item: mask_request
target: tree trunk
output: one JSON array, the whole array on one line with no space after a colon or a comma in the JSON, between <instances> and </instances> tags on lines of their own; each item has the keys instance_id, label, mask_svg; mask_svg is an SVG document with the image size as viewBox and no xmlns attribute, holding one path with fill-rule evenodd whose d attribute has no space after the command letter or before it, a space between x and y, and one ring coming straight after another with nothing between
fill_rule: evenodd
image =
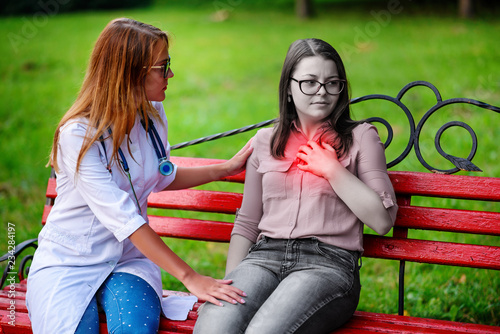
<instances>
[{"instance_id":1,"label":"tree trunk","mask_svg":"<svg viewBox=\"0 0 500 334\"><path fill-rule=\"evenodd\" d=\"M298 17L302 19L306 19L312 17L313 15L313 5L312 0L296 0L296 12Z\"/></svg>"},{"instance_id":2,"label":"tree trunk","mask_svg":"<svg viewBox=\"0 0 500 334\"><path fill-rule=\"evenodd\" d=\"M459 2L459 15L461 18L465 18L467 19L472 18L473 14L472 4L472 0L458 0Z\"/></svg>"}]
</instances>

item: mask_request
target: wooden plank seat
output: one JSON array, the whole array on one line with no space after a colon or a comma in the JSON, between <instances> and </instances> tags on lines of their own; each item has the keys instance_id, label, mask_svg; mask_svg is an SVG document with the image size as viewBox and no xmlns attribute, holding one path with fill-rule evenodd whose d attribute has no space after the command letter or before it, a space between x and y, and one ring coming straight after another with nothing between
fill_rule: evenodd
<instances>
[{"instance_id":1,"label":"wooden plank seat","mask_svg":"<svg viewBox=\"0 0 500 334\"><path fill-rule=\"evenodd\" d=\"M421 318L402 315L404 298L404 266L407 261L413 262L468 267L495 270L500 270L500 247L486 244L471 244L430 240L408 236L410 231L419 230L438 231L493 236L497 246L500 233L500 212L492 212L419 206L411 205L412 197L419 196L493 202L500 202L500 178L447 175L417 172L390 171L389 175L394 186L400 208L392 236L365 235L365 258L376 258L399 261L400 265L400 315L383 314L357 311L352 319L336 333L500 333L500 327ZM207 212L234 215L242 200L242 193L232 190L224 190L232 183L244 183L244 173L217 182L216 190L193 189L163 192L151 195L148 200L149 207L154 213L149 216L151 226L160 236L228 243L233 223L213 218L176 217L172 212ZM13 299L8 294L12 287L7 286L0 293L0 333L31 333L30 324L24 299L26 288L25 280L15 285L15 325L11 321L9 309ZM197 309L203 301L199 301L186 321L172 321L162 317L159 333L191 333L197 317ZM55 177L50 177L46 194L47 199L42 220L44 224L56 196ZM221 162L213 159L172 157L172 161L181 166L194 166ZM105 316L101 316L101 332L106 333ZM182 293L164 290L165 296Z\"/></svg>"}]
</instances>

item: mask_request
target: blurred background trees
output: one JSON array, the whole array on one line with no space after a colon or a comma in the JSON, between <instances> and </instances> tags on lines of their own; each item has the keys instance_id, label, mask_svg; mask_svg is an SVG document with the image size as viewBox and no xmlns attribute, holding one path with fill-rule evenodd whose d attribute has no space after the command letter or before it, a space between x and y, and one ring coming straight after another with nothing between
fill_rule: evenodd
<instances>
[{"instance_id":1,"label":"blurred background trees","mask_svg":"<svg viewBox=\"0 0 500 334\"><path fill-rule=\"evenodd\" d=\"M490 0L486 1L474 0L455 0L451 1L440 1L438 2L434 1L435 6L439 7L440 6L446 5L447 2L451 3L455 3L457 10L458 16L462 18L473 18L477 7L488 7L494 4L495 1ZM314 0L295 0L296 12L297 16L302 19L314 17ZM360 3L367 2L385 2L389 3L391 2L395 3L406 2L403 0L380 0L368 1L356 1ZM429 3L429 1L417 1L424 6L426 2Z\"/></svg>"},{"instance_id":2,"label":"blurred background trees","mask_svg":"<svg viewBox=\"0 0 500 334\"><path fill-rule=\"evenodd\" d=\"M492 0L442 0L438 1L422 0L411 2L411 0L271 0L267 1L261 0L231 0L224 2L241 4L243 2L251 6L253 3L261 5L264 3L271 5L276 4L288 6L291 8L294 6L297 17L304 19L314 18L315 14L315 10L318 5L341 4L366 6L364 5L382 4L386 3L388 6L392 3L396 5L403 3L408 6L411 3L413 7L426 6L432 6L438 8L446 8L455 11L460 18L473 18L476 13L481 10L487 10L499 2ZM78 11L87 10L102 10L147 7L153 4L156 0L2 0L0 3L0 15L5 16L34 13L50 10L60 12ZM199 1L187 0L185 4L199 5L212 3L215 7L220 0L206 1ZM170 0L174 3L179 1Z\"/></svg>"},{"instance_id":3,"label":"blurred background trees","mask_svg":"<svg viewBox=\"0 0 500 334\"><path fill-rule=\"evenodd\" d=\"M2 0L0 3L0 15L5 16L14 15L35 13L43 11L49 14L52 12L63 12L89 10L104 10L124 8L130 8L147 7L153 4L154 0Z\"/></svg>"}]
</instances>

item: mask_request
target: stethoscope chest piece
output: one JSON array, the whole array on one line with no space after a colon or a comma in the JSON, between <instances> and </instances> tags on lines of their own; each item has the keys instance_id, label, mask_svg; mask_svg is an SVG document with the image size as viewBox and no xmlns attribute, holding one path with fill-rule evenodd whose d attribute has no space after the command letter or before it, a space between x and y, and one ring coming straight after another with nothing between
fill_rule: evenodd
<instances>
[{"instance_id":1,"label":"stethoscope chest piece","mask_svg":"<svg viewBox=\"0 0 500 334\"><path fill-rule=\"evenodd\" d=\"M171 175L173 173L174 169L174 167L172 163L166 158L163 158L159 160L159 170L162 175L167 176Z\"/></svg>"},{"instance_id":2,"label":"stethoscope chest piece","mask_svg":"<svg viewBox=\"0 0 500 334\"><path fill-rule=\"evenodd\" d=\"M150 137L155 151L158 158L159 167L159 171L162 175L167 176L171 175L174 170L174 165L169 161L160 137L156 129L152 120L148 116L148 122L149 126L147 131ZM144 121L141 122L146 131L146 125Z\"/></svg>"}]
</instances>

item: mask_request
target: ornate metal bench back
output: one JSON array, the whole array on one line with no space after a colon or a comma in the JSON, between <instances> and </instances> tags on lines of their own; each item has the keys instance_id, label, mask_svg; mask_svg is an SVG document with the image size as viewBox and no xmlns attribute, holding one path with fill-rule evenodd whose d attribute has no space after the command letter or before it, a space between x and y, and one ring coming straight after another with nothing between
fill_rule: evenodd
<instances>
[{"instance_id":1,"label":"ornate metal bench back","mask_svg":"<svg viewBox=\"0 0 500 334\"><path fill-rule=\"evenodd\" d=\"M436 87L430 83L425 81L415 81L408 84L400 90L396 97L378 94L372 94L352 99L350 104L356 104L363 101L372 100L384 100L392 102L400 108L405 114L409 124L410 132L408 143L401 154L387 164L388 168L395 166L405 159L414 147L416 155L421 164L427 169L435 173L452 174L461 170L470 171L482 171L478 167L473 164L472 160L477 150L477 136L473 129L466 123L457 121L450 121L443 125L437 132L434 140L436 149L441 155L452 163L456 167L451 169L439 169L432 166L426 162L422 155L420 144L420 136L424 125L433 114L440 109L448 105L460 103L469 104L485 109L500 113L500 108L480 101L464 98L456 98L448 99L443 101L440 93ZM467 158L456 157L445 152L441 146L441 137L444 131L455 126L462 127L468 131L472 139L472 145L471 150ZM434 93L437 103L427 110L425 114L416 126L415 121L412 113L406 105L401 101L403 97L408 91L417 86L424 86L430 88ZM245 132L270 125L278 119L272 119L263 122L213 135L178 144L172 146L172 150L178 149L197 144ZM393 129L389 122L383 118L379 117L370 117L365 120L372 123L376 122L383 124L387 130L387 138L384 144L386 148L391 144L393 137Z\"/></svg>"}]
</instances>

